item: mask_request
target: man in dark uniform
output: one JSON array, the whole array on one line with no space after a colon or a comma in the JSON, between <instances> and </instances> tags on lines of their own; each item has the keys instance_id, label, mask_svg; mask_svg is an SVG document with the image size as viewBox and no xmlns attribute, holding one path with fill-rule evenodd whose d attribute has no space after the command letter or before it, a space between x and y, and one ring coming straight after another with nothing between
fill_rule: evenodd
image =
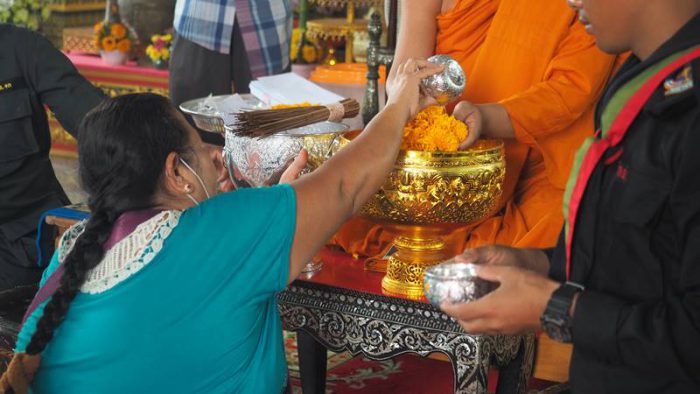
<instances>
[{"instance_id":1,"label":"man in dark uniform","mask_svg":"<svg viewBox=\"0 0 700 394\"><path fill-rule=\"evenodd\" d=\"M0 290L20 285L34 283L39 280L42 270L37 264L36 229L41 212L70 203L56 177L49 159L50 137L47 115L44 106L49 106L65 129L75 136L75 130L85 114L103 99L102 92L81 76L69 60L45 38L31 31L8 24L0 24ZM49 248L53 240L46 236L44 246Z\"/></svg>"},{"instance_id":2,"label":"man in dark uniform","mask_svg":"<svg viewBox=\"0 0 700 394\"><path fill-rule=\"evenodd\" d=\"M596 120L599 131L579 149L565 198L567 225L556 248L548 252L493 246L467 251L458 259L485 264L477 269L479 277L501 283L496 291L473 303L442 306L445 311L459 319L466 331L477 333L509 333L541 329L557 340L573 343L570 383L573 393L700 393L700 0L575 0L570 3L582 12L581 18L602 49L614 53L632 50L631 56L610 83L597 109Z\"/></svg>"}]
</instances>

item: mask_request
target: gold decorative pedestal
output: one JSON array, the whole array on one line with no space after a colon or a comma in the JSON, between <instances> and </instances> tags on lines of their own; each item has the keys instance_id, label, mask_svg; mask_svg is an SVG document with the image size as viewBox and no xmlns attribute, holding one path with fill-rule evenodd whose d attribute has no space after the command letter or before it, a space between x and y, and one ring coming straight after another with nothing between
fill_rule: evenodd
<instances>
[{"instance_id":1,"label":"gold decorative pedestal","mask_svg":"<svg viewBox=\"0 0 700 394\"><path fill-rule=\"evenodd\" d=\"M386 275L382 282L383 290L390 294L416 299L423 297L423 273L426 268L451 258L443 237L449 234L455 228L476 222L491 215L498 208L505 176L505 162L503 142L499 140L481 140L470 149L458 152L430 152L408 151L401 152L391 173L382 187L361 210L361 214L385 226L388 231L396 235L394 243L397 250L389 259Z\"/></svg>"},{"instance_id":2,"label":"gold decorative pedestal","mask_svg":"<svg viewBox=\"0 0 700 394\"><path fill-rule=\"evenodd\" d=\"M432 236L422 233L420 226L414 229L417 234L410 236L403 235L396 238L393 245L398 249L389 259L385 276L382 281L383 290L392 295L399 295L414 299L420 299L423 295L423 278L424 270L431 266L449 259L449 255L445 251L445 244L440 236Z\"/></svg>"}]
</instances>

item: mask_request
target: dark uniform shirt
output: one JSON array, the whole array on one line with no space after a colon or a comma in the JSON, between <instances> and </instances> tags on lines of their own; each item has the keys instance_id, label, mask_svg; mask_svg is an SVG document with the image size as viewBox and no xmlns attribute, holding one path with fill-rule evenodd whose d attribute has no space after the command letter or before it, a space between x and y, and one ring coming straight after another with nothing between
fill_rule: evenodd
<instances>
[{"instance_id":1,"label":"dark uniform shirt","mask_svg":"<svg viewBox=\"0 0 700 394\"><path fill-rule=\"evenodd\" d=\"M676 91L660 85L631 126L621 145L624 153L614 164L599 163L592 175L581 203L572 245L571 280L587 287L576 305L573 327L574 350L570 373L570 380L574 393L700 393L700 61L696 60L680 68L671 78L684 82ZM669 56L700 44L700 16L697 16L643 63L634 56L627 61L611 82L598 107L596 120L599 126L601 113L617 90L648 67ZM553 255L552 276L560 280L564 278L565 254L562 238ZM610 149L603 158L610 157L615 149Z\"/></svg>"},{"instance_id":2,"label":"dark uniform shirt","mask_svg":"<svg viewBox=\"0 0 700 394\"><path fill-rule=\"evenodd\" d=\"M80 75L71 62L46 39L28 30L5 24L0 24L0 280L12 280L6 276L15 268L22 268L37 264L31 259L35 230L41 213L46 210L67 204L68 200L55 176L49 159L50 135L45 105L51 109L65 129L74 135L79 123L87 112L102 100L103 94Z\"/></svg>"}]
</instances>

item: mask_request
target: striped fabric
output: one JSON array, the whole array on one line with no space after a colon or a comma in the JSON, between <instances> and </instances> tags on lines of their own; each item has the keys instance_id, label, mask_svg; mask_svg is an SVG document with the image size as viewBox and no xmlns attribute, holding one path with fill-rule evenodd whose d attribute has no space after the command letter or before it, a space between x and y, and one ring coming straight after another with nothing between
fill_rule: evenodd
<instances>
[{"instance_id":1,"label":"striped fabric","mask_svg":"<svg viewBox=\"0 0 700 394\"><path fill-rule=\"evenodd\" d=\"M210 50L226 54L230 53L233 26L237 17L250 65L253 78L279 73L289 66L290 43L292 24L292 12L289 0L178 0L175 7L174 28L180 36Z\"/></svg>"}]
</instances>

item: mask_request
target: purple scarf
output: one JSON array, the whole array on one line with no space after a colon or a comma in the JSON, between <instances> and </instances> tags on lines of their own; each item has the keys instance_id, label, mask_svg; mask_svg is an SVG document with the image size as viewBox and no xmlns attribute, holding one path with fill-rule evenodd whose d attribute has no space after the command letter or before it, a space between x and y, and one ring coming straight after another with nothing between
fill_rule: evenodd
<instances>
[{"instance_id":1,"label":"purple scarf","mask_svg":"<svg viewBox=\"0 0 700 394\"><path fill-rule=\"evenodd\" d=\"M140 224L145 222L153 217L163 211L154 209L144 209L146 210L130 211L126 212L120 215L114 225L110 236L103 246L106 252L116 244L134 231ZM60 285L60 281L64 270L64 264L59 264L55 271L49 277L45 283L39 290L26 311L22 320L22 325L38 306L50 298L56 291Z\"/></svg>"}]
</instances>

